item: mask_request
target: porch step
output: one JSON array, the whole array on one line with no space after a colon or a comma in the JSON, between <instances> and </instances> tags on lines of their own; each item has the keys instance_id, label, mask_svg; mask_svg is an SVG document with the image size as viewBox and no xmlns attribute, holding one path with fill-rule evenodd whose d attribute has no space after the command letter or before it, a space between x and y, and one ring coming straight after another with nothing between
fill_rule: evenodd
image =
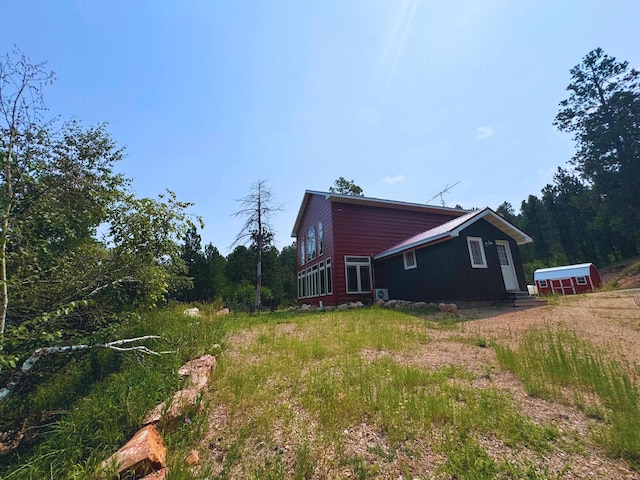
<instances>
[{"instance_id":1,"label":"porch step","mask_svg":"<svg viewBox=\"0 0 640 480\"><path fill-rule=\"evenodd\" d=\"M538 297L532 296L526 291L515 291L513 292L508 292L505 299L495 302L494 305L508 306L521 307L530 307L546 305L547 301Z\"/></svg>"}]
</instances>

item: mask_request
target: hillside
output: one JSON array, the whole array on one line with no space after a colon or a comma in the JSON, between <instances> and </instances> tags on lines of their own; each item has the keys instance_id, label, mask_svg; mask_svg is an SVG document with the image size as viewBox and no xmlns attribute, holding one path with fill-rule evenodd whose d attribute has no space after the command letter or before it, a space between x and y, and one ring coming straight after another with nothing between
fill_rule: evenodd
<instances>
[{"instance_id":1,"label":"hillside","mask_svg":"<svg viewBox=\"0 0 640 480\"><path fill-rule=\"evenodd\" d=\"M632 397L630 411L617 411L616 404L626 402L601 385L615 385L619 378L637 378L637 366L640 362L640 310L629 293L609 292L556 300L553 305L524 310L492 309L469 311L456 318L378 310L310 315L285 322L272 322L235 332L228 338L228 348L221 358L221 371L209 398L209 428L199 446L204 465L217 478L636 478L640 452L636 432L623 429L638 427L637 384L627 393ZM598 377L601 384L590 384L590 377ZM549 357L558 360L555 364L544 364ZM565 349L573 360L557 352Z\"/></svg>"},{"instance_id":2,"label":"hillside","mask_svg":"<svg viewBox=\"0 0 640 480\"><path fill-rule=\"evenodd\" d=\"M624 261L608 267L601 270L603 282L607 288L616 289L640 288L640 259L637 258Z\"/></svg>"}]
</instances>

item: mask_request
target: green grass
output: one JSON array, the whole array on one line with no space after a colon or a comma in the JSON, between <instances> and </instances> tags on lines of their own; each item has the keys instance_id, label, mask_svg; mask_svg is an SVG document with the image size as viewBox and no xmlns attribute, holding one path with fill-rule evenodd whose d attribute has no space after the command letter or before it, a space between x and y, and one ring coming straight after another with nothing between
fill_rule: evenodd
<instances>
[{"instance_id":1,"label":"green grass","mask_svg":"<svg viewBox=\"0 0 640 480\"><path fill-rule=\"evenodd\" d=\"M19 454L0 459L0 479L99 478L96 467L135 433L145 413L180 387L176 370L186 361L222 347L212 388L204 403L206 408L224 407L227 415L212 439L202 442L208 431L208 416L192 412L191 421L164 435L169 451L170 480L206 478L299 479L332 477L339 471L353 478L369 479L393 477L428 478L413 464L428 450L441 459L432 472L438 478L516 478L543 479L560 478L564 472L549 472L542 464L546 454L571 447L574 454L584 444L550 424L537 424L519 411L509 393L493 388L474 388L475 379L489 377L495 372L475 373L452 365L435 368L415 363L420 353L429 351L433 335L445 335L469 349L495 347L501 366L518 374L531 394L557 400L568 397L593 418L601 419L604 427L593 436L609 453L637 464L639 420L636 388L628 376L627 369L567 331L530 330L517 349L509 349L477 334L465 335L459 324L463 318L425 311L407 312L374 308L349 311L213 316L217 307L201 305L202 317L186 318L181 313L185 306L175 305L113 328L111 339L159 333L163 340L149 346L157 350L173 350L173 355L141 356L104 351L54 360L66 366L54 376L34 382L28 399L13 396L0 405L0 416L51 414L50 425L24 445ZM515 452L511 460L496 458L486 449L486 440ZM197 447L203 460L196 471L184 463L187 452ZM365 450L350 452L348 444L366 433L370 439ZM216 471L208 447L222 453Z\"/></svg>"},{"instance_id":2,"label":"green grass","mask_svg":"<svg viewBox=\"0 0 640 480\"><path fill-rule=\"evenodd\" d=\"M640 412L638 387L629 377L630 367L613 359L610 354L579 338L574 332L548 327L530 329L524 336L518 348L514 350L500 345L495 346L500 365L516 373L522 380L528 393L545 398L568 401L580 408L589 416L605 420L606 426L595 433L594 437L612 456L626 458L636 469L640 467Z\"/></svg>"},{"instance_id":3,"label":"green grass","mask_svg":"<svg viewBox=\"0 0 640 480\"><path fill-rule=\"evenodd\" d=\"M453 366L433 369L410 365L408 358L430 343L429 328L424 319L398 312L374 309L352 312L340 312L295 318L286 328L274 321L261 326L252 340L236 350L233 358L222 357L214 388L214 402L232 406L231 424L251 421L252 440L249 444L264 443L278 449L278 438L284 434L298 450L306 446L295 445L299 434L295 411L312 420L309 434L315 436L314 450L341 452L345 433L359 425L366 424L381 434L390 452L407 450L413 442L423 442L452 459L458 453L463 458L476 436L491 435L513 448L526 448L541 454L550 449L559 434L552 426L538 426L517 412L509 396L494 389L472 388L473 374ZM379 469L356 456L346 460L356 478L375 478ZM469 440L463 443L440 439L435 433L449 430L460 432ZM237 459L236 468L240 468L251 454L247 451ZM442 466L445 472L455 473L454 464ZM499 464L491 472L505 471L506 465ZM339 461L335 460L331 468L338 468ZM268 467L277 469L273 459ZM309 455L317 461L318 453Z\"/></svg>"}]
</instances>

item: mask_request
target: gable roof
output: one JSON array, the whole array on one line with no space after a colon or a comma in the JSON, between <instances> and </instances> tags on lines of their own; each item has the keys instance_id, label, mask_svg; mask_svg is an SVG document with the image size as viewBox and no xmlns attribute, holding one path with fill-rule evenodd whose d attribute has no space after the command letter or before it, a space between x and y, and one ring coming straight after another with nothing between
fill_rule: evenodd
<instances>
[{"instance_id":1,"label":"gable roof","mask_svg":"<svg viewBox=\"0 0 640 480\"><path fill-rule=\"evenodd\" d=\"M472 211L462 216L447 222L439 226L416 235L374 256L374 259L381 259L411 249L426 246L441 241L448 240L459 235L461 231L477 221L483 218L497 228L515 240L518 245L520 245L533 242L531 238L517 227L486 206L484 209Z\"/></svg>"},{"instance_id":2,"label":"gable roof","mask_svg":"<svg viewBox=\"0 0 640 480\"><path fill-rule=\"evenodd\" d=\"M446 213L452 215L463 215L469 211L462 209L422 204L407 202L388 200L371 197L357 196L310 190L306 190L293 228L291 236L295 237L308 201L312 195L324 196L326 200L332 202L358 204L386 208L390 208L406 210L415 210L438 213Z\"/></svg>"},{"instance_id":3,"label":"gable roof","mask_svg":"<svg viewBox=\"0 0 640 480\"><path fill-rule=\"evenodd\" d=\"M542 280L561 279L579 276L590 276L590 267L594 264L590 263L584 263L582 264L569 265L539 269L535 270L534 275L534 280Z\"/></svg>"}]
</instances>

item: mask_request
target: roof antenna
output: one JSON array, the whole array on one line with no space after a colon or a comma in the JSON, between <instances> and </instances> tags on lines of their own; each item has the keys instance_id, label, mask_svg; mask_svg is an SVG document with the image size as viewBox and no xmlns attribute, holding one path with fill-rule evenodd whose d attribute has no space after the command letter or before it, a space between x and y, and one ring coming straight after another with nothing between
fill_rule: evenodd
<instances>
[{"instance_id":1,"label":"roof antenna","mask_svg":"<svg viewBox=\"0 0 640 480\"><path fill-rule=\"evenodd\" d=\"M444 189L429 199L426 203L429 204L431 201L439 196L442 207L446 207L443 195L448 192L455 186L461 182L457 180L457 182L450 186L447 184Z\"/></svg>"}]
</instances>

